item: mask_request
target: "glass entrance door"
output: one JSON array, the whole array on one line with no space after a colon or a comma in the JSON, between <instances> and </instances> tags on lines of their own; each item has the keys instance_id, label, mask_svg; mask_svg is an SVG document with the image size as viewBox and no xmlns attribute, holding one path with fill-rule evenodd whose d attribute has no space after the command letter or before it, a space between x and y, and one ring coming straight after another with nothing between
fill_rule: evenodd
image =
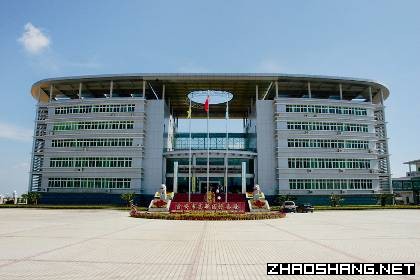
<instances>
[{"instance_id":1,"label":"glass entrance door","mask_svg":"<svg viewBox=\"0 0 420 280\"><path fill-rule=\"evenodd\" d=\"M202 194L207 192L207 180L200 180L199 183L199 189ZM211 190L216 188L221 185L221 181L211 180L209 182L209 188L210 192Z\"/></svg>"}]
</instances>

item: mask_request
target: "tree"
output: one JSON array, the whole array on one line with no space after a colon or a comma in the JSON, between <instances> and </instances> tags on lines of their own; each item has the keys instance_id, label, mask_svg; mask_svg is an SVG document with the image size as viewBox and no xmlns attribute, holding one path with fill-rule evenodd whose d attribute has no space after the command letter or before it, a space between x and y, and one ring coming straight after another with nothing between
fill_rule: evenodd
<instances>
[{"instance_id":1,"label":"tree","mask_svg":"<svg viewBox=\"0 0 420 280\"><path fill-rule=\"evenodd\" d=\"M330 203L332 207L335 207L340 205L344 200L341 196L342 195L335 194L331 194L330 199Z\"/></svg>"},{"instance_id":2,"label":"tree","mask_svg":"<svg viewBox=\"0 0 420 280\"><path fill-rule=\"evenodd\" d=\"M26 200L26 203L28 203L28 194L25 194L25 193L21 195L21 199L24 200Z\"/></svg>"},{"instance_id":3,"label":"tree","mask_svg":"<svg viewBox=\"0 0 420 280\"><path fill-rule=\"evenodd\" d=\"M121 199L125 201L126 201L128 207L129 205L130 207L130 203L134 200L135 194L136 193L125 193L121 194Z\"/></svg>"},{"instance_id":4,"label":"tree","mask_svg":"<svg viewBox=\"0 0 420 280\"><path fill-rule=\"evenodd\" d=\"M378 195L377 196L378 202L383 208L387 203L389 204L393 204L394 194L388 193L382 193Z\"/></svg>"},{"instance_id":5,"label":"tree","mask_svg":"<svg viewBox=\"0 0 420 280\"><path fill-rule=\"evenodd\" d=\"M27 197L28 204L33 204L37 205L38 204L38 200L41 198L41 194L38 192L28 192Z\"/></svg>"}]
</instances>

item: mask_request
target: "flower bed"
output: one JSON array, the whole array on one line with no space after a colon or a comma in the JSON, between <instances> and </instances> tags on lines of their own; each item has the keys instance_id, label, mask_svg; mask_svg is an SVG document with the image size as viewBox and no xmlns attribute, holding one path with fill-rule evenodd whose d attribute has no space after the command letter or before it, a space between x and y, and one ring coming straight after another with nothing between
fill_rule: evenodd
<instances>
[{"instance_id":1,"label":"flower bed","mask_svg":"<svg viewBox=\"0 0 420 280\"><path fill-rule=\"evenodd\" d=\"M148 211L157 212L169 212L170 204L171 204L171 200L156 199L155 197L150 203L148 209ZM135 210L138 210L136 209L138 208L134 207ZM133 212L133 209L132 210Z\"/></svg>"},{"instance_id":2,"label":"flower bed","mask_svg":"<svg viewBox=\"0 0 420 280\"><path fill-rule=\"evenodd\" d=\"M265 201L259 200L252 200L252 206L253 208L257 208L261 209L262 208L266 208L266 204Z\"/></svg>"},{"instance_id":3,"label":"flower bed","mask_svg":"<svg viewBox=\"0 0 420 280\"><path fill-rule=\"evenodd\" d=\"M211 220L215 221L226 220L253 220L268 219L272 219L285 218L286 214L279 212L255 213L236 214L232 213L220 212L207 212L173 213L154 213L132 210L130 212L130 216L136 218L155 219L178 220Z\"/></svg>"},{"instance_id":4,"label":"flower bed","mask_svg":"<svg viewBox=\"0 0 420 280\"><path fill-rule=\"evenodd\" d=\"M251 212L268 212L271 210L267 201L263 199L256 200L250 199L252 200L248 200L248 202L249 208Z\"/></svg>"},{"instance_id":5,"label":"flower bed","mask_svg":"<svg viewBox=\"0 0 420 280\"><path fill-rule=\"evenodd\" d=\"M167 206L167 201L166 201L162 199L155 199L152 201L151 208L166 208Z\"/></svg>"}]
</instances>

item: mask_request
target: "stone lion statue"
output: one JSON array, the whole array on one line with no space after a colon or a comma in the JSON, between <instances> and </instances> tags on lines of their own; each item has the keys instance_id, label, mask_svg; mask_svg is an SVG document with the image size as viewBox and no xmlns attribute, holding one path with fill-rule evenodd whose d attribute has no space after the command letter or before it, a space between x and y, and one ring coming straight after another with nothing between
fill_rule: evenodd
<instances>
[{"instance_id":1,"label":"stone lion statue","mask_svg":"<svg viewBox=\"0 0 420 280\"><path fill-rule=\"evenodd\" d=\"M257 184L256 183L253 189L253 199L255 200L259 200L261 193L260 188L261 187Z\"/></svg>"},{"instance_id":2,"label":"stone lion statue","mask_svg":"<svg viewBox=\"0 0 420 280\"><path fill-rule=\"evenodd\" d=\"M166 185L164 184L162 184L160 188L159 195L160 193L160 199L167 200Z\"/></svg>"}]
</instances>

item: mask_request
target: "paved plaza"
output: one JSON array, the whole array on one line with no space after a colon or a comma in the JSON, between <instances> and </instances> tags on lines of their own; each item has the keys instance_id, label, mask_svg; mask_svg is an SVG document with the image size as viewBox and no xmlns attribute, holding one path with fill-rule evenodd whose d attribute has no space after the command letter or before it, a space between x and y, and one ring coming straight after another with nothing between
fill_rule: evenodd
<instances>
[{"instance_id":1,"label":"paved plaza","mask_svg":"<svg viewBox=\"0 0 420 280\"><path fill-rule=\"evenodd\" d=\"M316 276L266 276L266 262L415 262L417 270L420 266L420 210L335 211L322 211L311 214L289 214L286 218L278 220L244 221L180 221L148 220L129 218L127 212L108 210L56 210L0 209L0 279L49 279L54 280L69 279L292 279L420 279L418 271L416 276Z\"/></svg>"}]
</instances>

